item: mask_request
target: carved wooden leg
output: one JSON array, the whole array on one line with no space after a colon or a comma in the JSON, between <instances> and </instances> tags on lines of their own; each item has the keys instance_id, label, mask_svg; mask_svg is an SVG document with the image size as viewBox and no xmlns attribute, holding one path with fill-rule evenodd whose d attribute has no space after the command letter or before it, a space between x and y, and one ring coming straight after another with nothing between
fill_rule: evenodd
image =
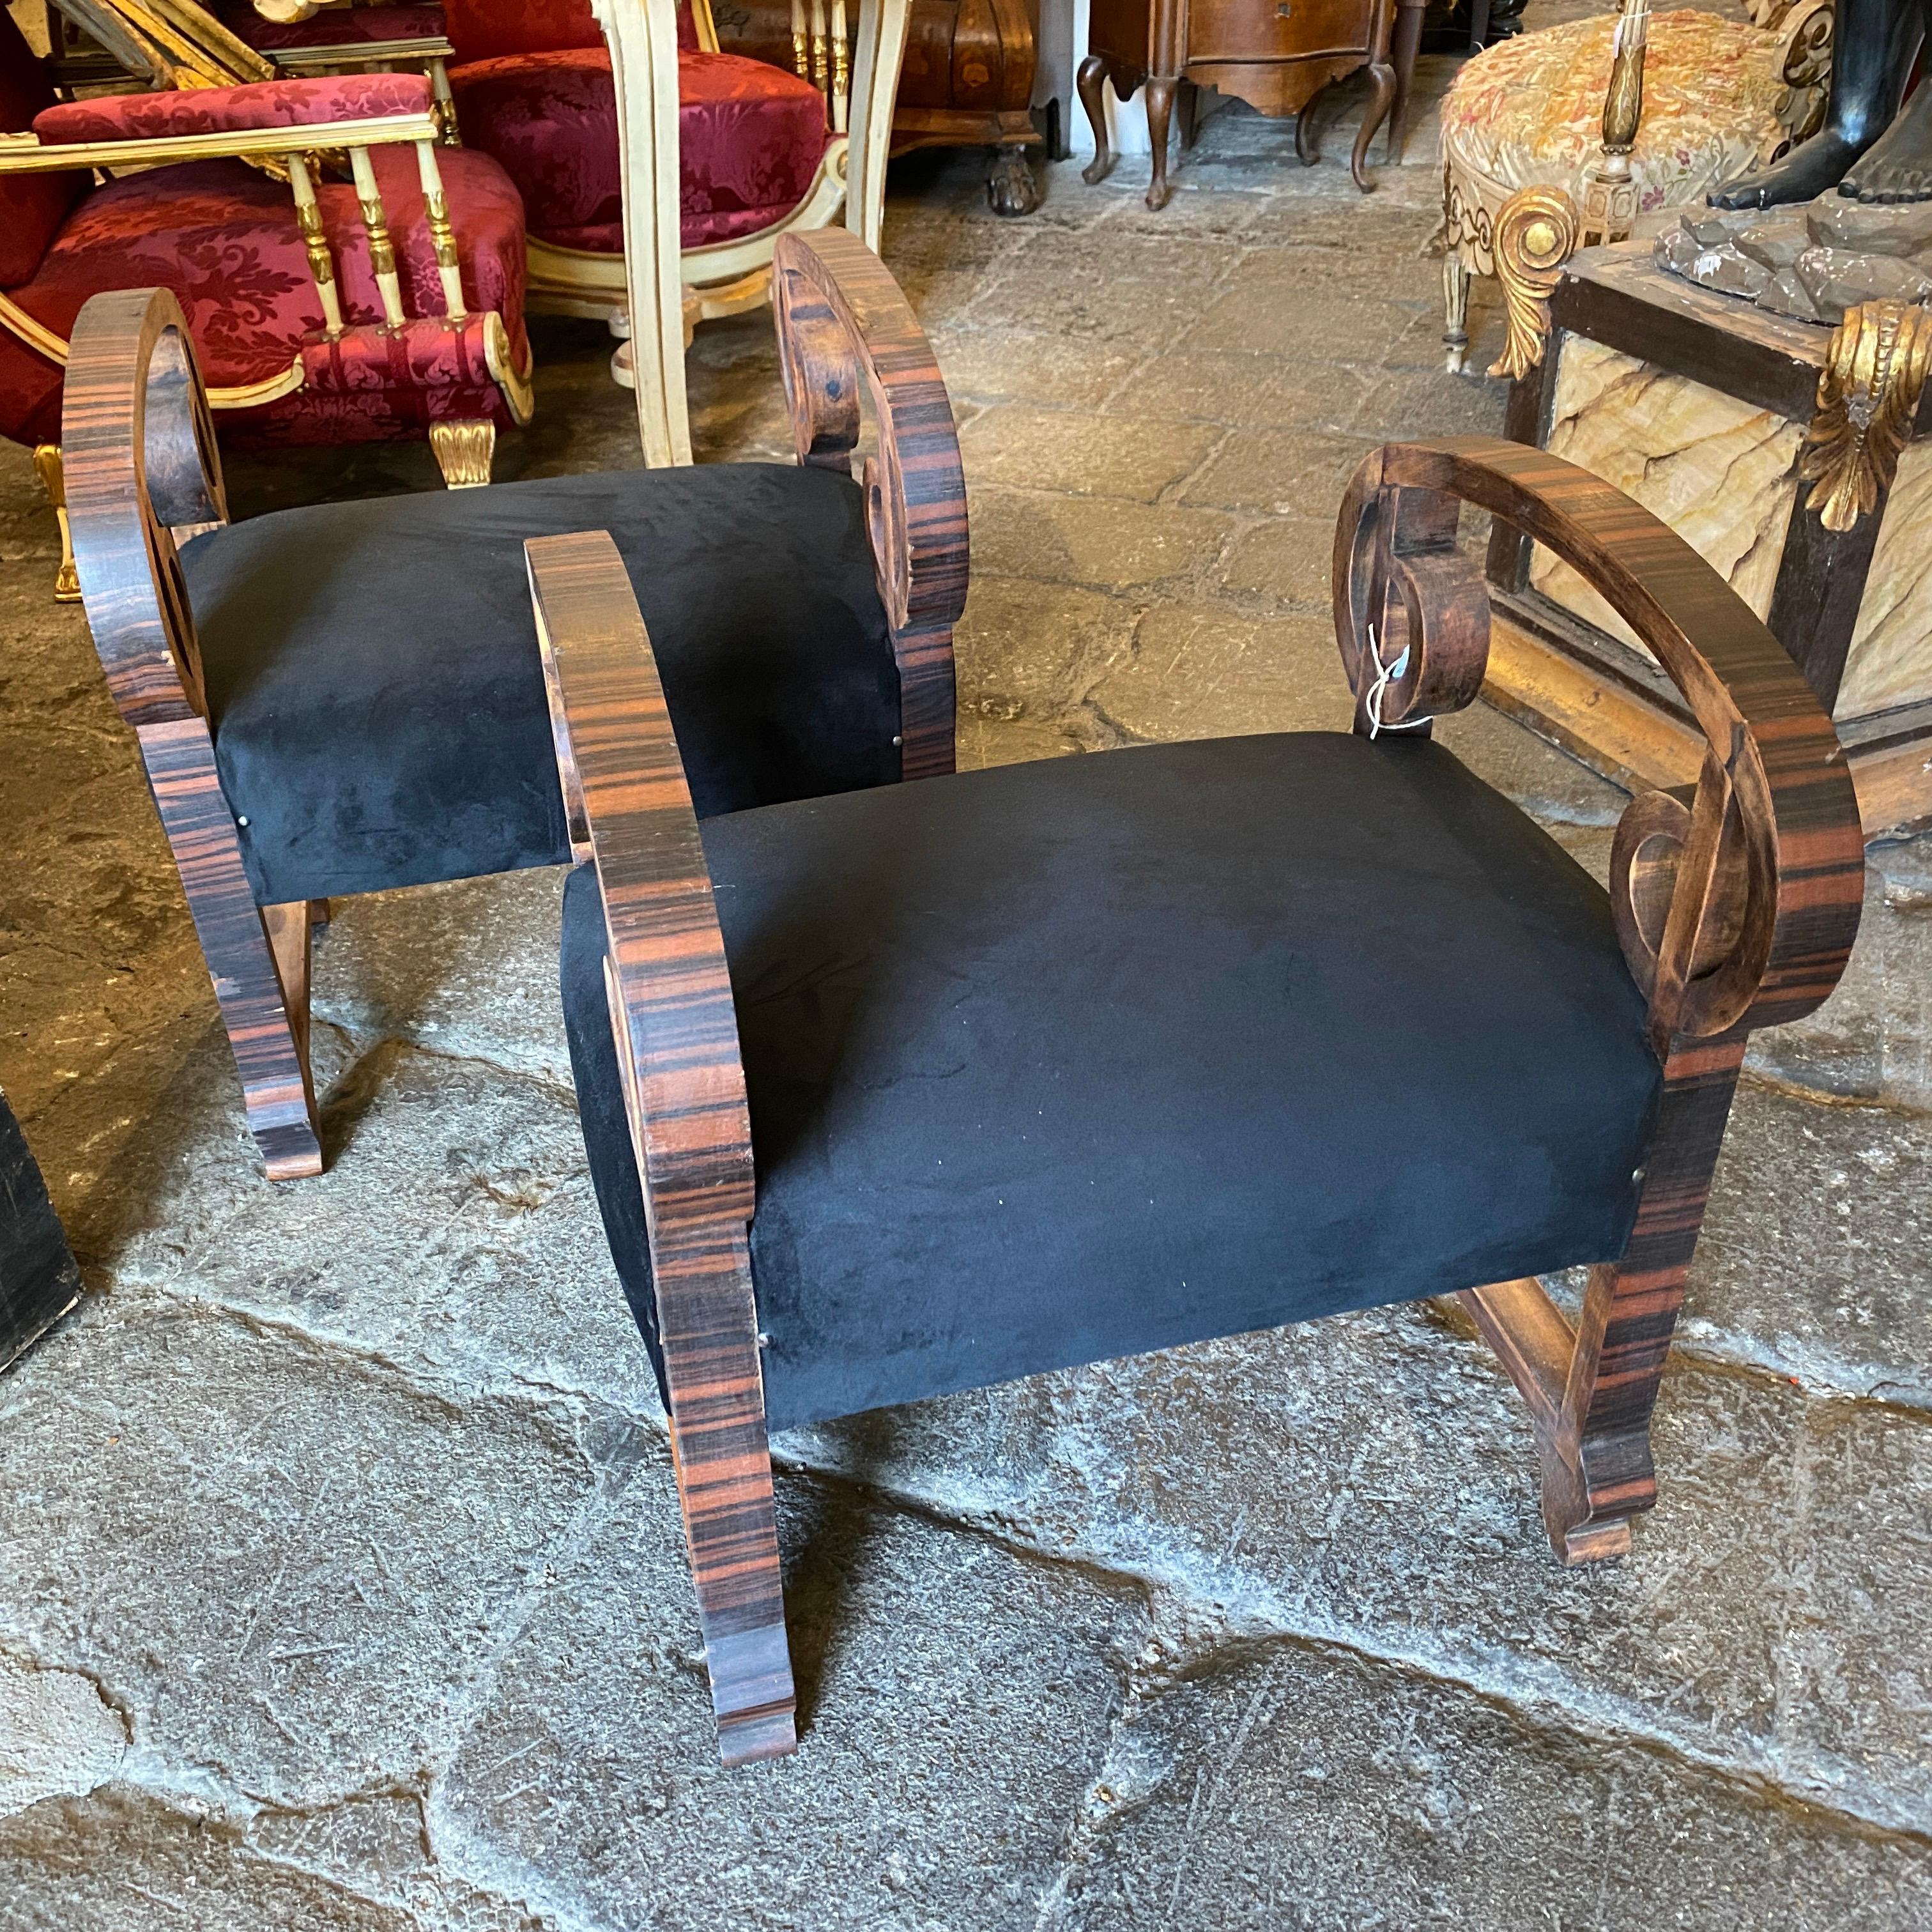
<instances>
[{"instance_id":1,"label":"carved wooden leg","mask_svg":"<svg viewBox=\"0 0 1932 1932\"><path fill-rule=\"evenodd\" d=\"M1003 145L992 148L987 185L988 201L994 213L1006 218L1022 218L1036 211L1043 200L1043 193L1025 147Z\"/></svg>"},{"instance_id":2,"label":"carved wooden leg","mask_svg":"<svg viewBox=\"0 0 1932 1932\"><path fill-rule=\"evenodd\" d=\"M190 718L141 727L138 736L160 814L172 848L242 1083L248 1121L272 1180L320 1174L322 1162L306 1049L308 920L304 904L258 910L244 868L235 826L219 784L206 722Z\"/></svg>"},{"instance_id":3,"label":"carved wooden leg","mask_svg":"<svg viewBox=\"0 0 1932 1932\"><path fill-rule=\"evenodd\" d=\"M35 472L56 517L61 545L61 560L58 566L52 595L57 602L76 602L82 598L71 542L70 527L67 509L62 452L58 445L43 444L34 448L33 460Z\"/></svg>"},{"instance_id":4,"label":"carved wooden leg","mask_svg":"<svg viewBox=\"0 0 1932 1932\"><path fill-rule=\"evenodd\" d=\"M1111 172L1115 158L1108 143L1103 90L1110 72L1105 57L1090 53L1082 61L1076 75L1077 91L1095 137L1095 159L1082 172L1083 182L1096 185Z\"/></svg>"},{"instance_id":5,"label":"carved wooden leg","mask_svg":"<svg viewBox=\"0 0 1932 1932\"><path fill-rule=\"evenodd\" d=\"M1351 173L1357 187L1366 194L1373 188L1366 173L1366 160L1370 141L1389 113L1395 97L1396 84L1394 69L1386 62L1372 62L1367 70L1372 94L1356 136L1351 160Z\"/></svg>"},{"instance_id":6,"label":"carved wooden leg","mask_svg":"<svg viewBox=\"0 0 1932 1932\"><path fill-rule=\"evenodd\" d=\"M1145 84L1146 106L1152 152L1152 174L1144 203L1152 212L1166 207L1172 192L1167 175L1168 146L1173 104L1178 82L1178 76L1150 76Z\"/></svg>"},{"instance_id":7,"label":"carved wooden leg","mask_svg":"<svg viewBox=\"0 0 1932 1932\"><path fill-rule=\"evenodd\" d=\"M652 1246L667 1378L672 1397L672 1443L680 1498L697 1594L722 1762L728 1766L784 1755L795 1749L795 1696L785 1626L772 1475L766 1431L746 1235L742 1228L722 1237L716 1223L680 1230L658 1226Z\"/></svg>"},{"instance_id":8,"label":"carved wooden leg","mask_svg":"<svg viewBox=\"0 0 1932 1932\"><path fill-rule=\"evenodd\" d=\"M1448 352L1447 368L1449 373L1460 374L1465 368L1468 346L1467 310L1471 275L1469 270L1452 247L1443 261L1445 305L1445 328L1443 339Z\"/></svg>"},{"instance_id":9,"label":"carved wooden leg","mask_svg":"<svg viewBox=\"0 0 1932 1932\"><path fill-rule=\"evenodd\" d=\"M1664 1094L1630 1242L1618 1262L1593 1268L1581 1313L1560 1424L1542 1448L1544 1520L1557 1554L1576 1564L1628 1552L1632 1516L1654 1506L1657 1488L1648 1437L1652 1414L1705 1210L1745 1046L1742 1036L1677 1046L1666 1063Z\"/></svg>"},{"instance_id":10,"label":"carved wooden leg","mask_svg":"<svg viewBox=\"0 0 1932 1932\"><path fill-rule=\"evenodd\" d=\"M1324 97L1327 89L1324 86L1311 95L1295 117L1294 140L1297 157L1304 166L1313 166L1320 158L1316 134L1316 108Z\"/></svg>"},{"instance_id":11,"label":"carved wooden leg","mask_svg":"<svg viewBox=\"0 0 1932 1932\"><path fill-rule=\"evenodd\" d=\"M429 431L430 445L447 487L453 489L487 485L490 479L496 429L490 419L449 419L431 424Z\"/></svg>"}]
</instances>

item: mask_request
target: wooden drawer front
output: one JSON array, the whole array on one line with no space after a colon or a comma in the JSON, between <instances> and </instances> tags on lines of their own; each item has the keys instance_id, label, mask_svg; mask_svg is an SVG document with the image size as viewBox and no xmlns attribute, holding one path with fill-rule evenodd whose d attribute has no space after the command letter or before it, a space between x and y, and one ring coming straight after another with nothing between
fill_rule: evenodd
<instances>
[{"instance_id":1,"label":"wooden drawer front","mask_svg":"<svg viewBox=\"0 0 1932 1932\"><path fill-rule=\"evenodd\" d=\"M1336 52L1367 50L1373 8L1370 0L1190 0L1186 52L1190 62L1286 59Z\"/></svg>"}]
</instances>

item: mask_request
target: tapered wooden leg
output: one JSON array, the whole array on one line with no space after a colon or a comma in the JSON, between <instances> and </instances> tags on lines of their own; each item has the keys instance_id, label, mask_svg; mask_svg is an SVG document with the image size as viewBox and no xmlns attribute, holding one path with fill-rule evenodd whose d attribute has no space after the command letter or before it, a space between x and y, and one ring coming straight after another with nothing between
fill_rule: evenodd
<instances>
[{"instance_id":1,"label":"tapered wooden leg","mask_svg":"<svg viewBox=\"0 0 1932 1932\"><path fill-rule=\"evenodd\" d=\"M1372 94L1355 138L1351 161L1351 173L1357 187L1366 194L1373 188L1366 175L1366 160L1371 140L1389 114L1396 91L1395 70L1386 62L1374 62L1367 68Z\"/></svg>"},{"instance_id":2,"label":"tapered wooden leg","mask_svg":"<svg viewBox=\"0 0 1932 1932\"><path fill-rule=\"evenodd\" d=\"M320 1174L322 1161L307 1054L308 923L305 904L258 909L244 870L235 825L218 782L206 722L190 718L141 727L138 735L157 805L174 854L243 1086L248 1122L272 1180Z\"/></svg>"},{"instance_id":3,"label":"tapered wooden leg","mask_svg":"<svg viewBox=\"0 0 1932 1932\"><path fill-rule=\"evenodd\" d=\"M1396 92L1390 124L1388 158L1390 165L1400 165L1406 143L1408 118L1415 64L1424 21L1426 0L1397 0L1391 43L1391 61L1394 71Z\"/></svg>"},{"instance_id":4,"label":"tapered wooden leg","mask_svg":"<svg viewBox=\"0 0 1932 1932\"><path fill-rule=\"evenodd\" d=\"M1468 269L1452 247L1444 261L1444 279L1445 302L1445 328L1444 336L1448 373L1460 374L1466 364L1468 340L1467 329L1467 308L1471 277Z\"/></svg>"},{"instance_id":5,"label":"tapered wooden leg","mask_svg":"<svg viewBox=\"0 0 1932 1932\"><path fill-rule=\"evenodd\" d=\"M717 1222L669 1229L659 1222L652 1246L666 1376L670 1394L672 1443L680 1499L695 1586L722 1762L729 1766L788 1754L795 1749L795 1696L784 1620L774 1500L746 1236L742 1228L722 1233Z\"/></svg>"},{"instance_id":6,"label":"tapered wooden leg","mask_svg":"<svg viewBox=\"0 0 1932 1932\"><path fill-rule=\"evenodd\" d=\"M1327 92L1325 86L1316 90L1295 116L1294 140L1297 157L1304 166L1313 166L1319 159L1316 109Z\"/></svg>"},{"instance_id":7,"label":"tapered wooden leg","mask_svg":"<svg viewBox=\"0 0 1932 1932\"><path fill-rule=\"evenodd\" d=\"M1519 1388L1531 1412L1541 1465L1543 1516L1555 1551L1566 1564L1579 1564L1628 1553L1633 1516L1654 1506L1656 1484L1649 1440L1650 1423L1744 1049L1742 1034L1676 1047L1666 1062L1664 1090L1630 1238L1618 1261L1592 1268L1580 1319L1574 1327L1533 1278L1493 1284L1459 1296Z\"/></svg>"},{"instance_id":8,"label":"tapered wooden leg","mask_svg":"<svg viewBox=\"0 0 1932 1932\"><path fill-rule=\"evenodd\" d=\"M1544 1514L1553 1547L1567 1563L1582 1563L1628 1550L1631 1517L1654 1506L1657 1487L1649 1440L1652 1415L1723 1138L1746 1042L1742 1036L1676 1046L1666 1064L1664 1093L1631 1239L1619 1261L1592 1269L1567 1382L1562 1422L1544 1449Z\"/></svg>"},{"instance_id":9,"label":"tapered wooden leg","mask_svg":"<svg viewBox=\"0 0 1932 1932\"><path fill-rule=\"evenodd\" d=\"M1158 212L1166 206L1172 191L1168 179L1168 146L1173 106L1178 82L1177 76L1150 76L1146 83L1146 106L1152 152L1152 174L1144 203L1151 212Z\"/></svg>"},{"instance_id":10,"label":"tapered wooden leg","mask_svg":"<svg viewBox=\"0 0 1932 1932\"><path fill-rule=\"evenodd\" d=\"M81 594L72 545L70 523L66 504L62 454L58 445L43 444L34 448L33 460L35 472L56 516L62 552L53 589L54 600L61 602L80 602Z\"/></svg>"},{"instance_id":11,"label":"tapered wooden leg","mask_svg":"<svg viewBox=\"0 0 1932 1932\"><path fill-rule=\"evenodd\" d=\"M1108 64L1101 55L1089 54L1082 62L1076 74L1076 88L1094 136L1095 154L1094 160L1082 171L1082 180L1089 184L1097 184L1111 172L1115 158L1108 142L1103 90L1109 74Z\"/></svg>"}]
</instances>

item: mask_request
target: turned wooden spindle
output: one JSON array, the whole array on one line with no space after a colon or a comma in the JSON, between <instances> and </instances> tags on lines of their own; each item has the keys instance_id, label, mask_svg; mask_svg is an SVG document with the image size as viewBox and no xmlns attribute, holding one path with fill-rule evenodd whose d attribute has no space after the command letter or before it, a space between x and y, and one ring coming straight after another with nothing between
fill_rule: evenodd
<instances>
[{"instance_id":1,"label":"turned wooden spindle","mask_svg":"<svg viewBox=\"0 0 1932 1932\"><path fill-rule=\"evenodd\" d=\"M360 146L350 148L350 159L364 226L368 238L371 262L388 326L400 328L405 319L393 245L386 224L386 218L368 150Z\"/></svg>"},{"instance_id":2,"label":"turned wooden spindle","mask_svg":"<svg viewBox=\"0 0 1932 1932\"><path fill-rule=\"evenodd\" d=\"M332 340L341 335L344 326L332 254L328 245L308 163L304 157L292 152L286 157L291 188L309 266L322 308L326 332Z\"/></svg>"}]
</instances>

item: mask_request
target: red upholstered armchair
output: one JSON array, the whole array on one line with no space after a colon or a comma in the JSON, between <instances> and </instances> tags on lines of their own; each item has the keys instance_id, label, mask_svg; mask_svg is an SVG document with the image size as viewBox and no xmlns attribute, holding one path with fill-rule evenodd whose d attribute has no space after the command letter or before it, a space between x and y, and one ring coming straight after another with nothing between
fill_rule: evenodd
<instances>
[{"instance_id":1,"label":"red upholstered armchair","mask_svg":"<svg viewBox=\"0 0 1932 1932\"><path fill-rule=\"evenodd\" d=\"M34 447L43 479L60 503L58 429L68 334L82 304L95 292L136 284L169 287L182 303L228 441L264 445L429 436L449 482L485 481L496 428L530 416L529 350L523 326L524 224L516 191L500 166L483 154L440 146L431 82L420 74L370 74L56 102L48 75L8 16L0 18L0 434ZM326 179L314 159L319 150L347 154L352 182ZM74 594L70 560L57 594Z\"/></svg>"},{"instance_id":2,"label":"red upholstered armchair","mask_svg":"<svg viewBox=\"0 0 1932 1932\"><path fill-rule=\"evenodd\" d=\"M632 340L617 353L616 374L637 388L644 453L653 465L691 460L682 356L696 322L753 308L768 300L772 246L784 232L828 226L846 206L846 224L876 248L885 154L909 0L854 0L857 35L848 47L845 0L814 0L796 16L796 71L720 51L708 0L443 0L454 59L449 74L463 140L500 160L524 197L529 236L529 301L532 309L604 319Z\"/></svg>"}]
</instances>

